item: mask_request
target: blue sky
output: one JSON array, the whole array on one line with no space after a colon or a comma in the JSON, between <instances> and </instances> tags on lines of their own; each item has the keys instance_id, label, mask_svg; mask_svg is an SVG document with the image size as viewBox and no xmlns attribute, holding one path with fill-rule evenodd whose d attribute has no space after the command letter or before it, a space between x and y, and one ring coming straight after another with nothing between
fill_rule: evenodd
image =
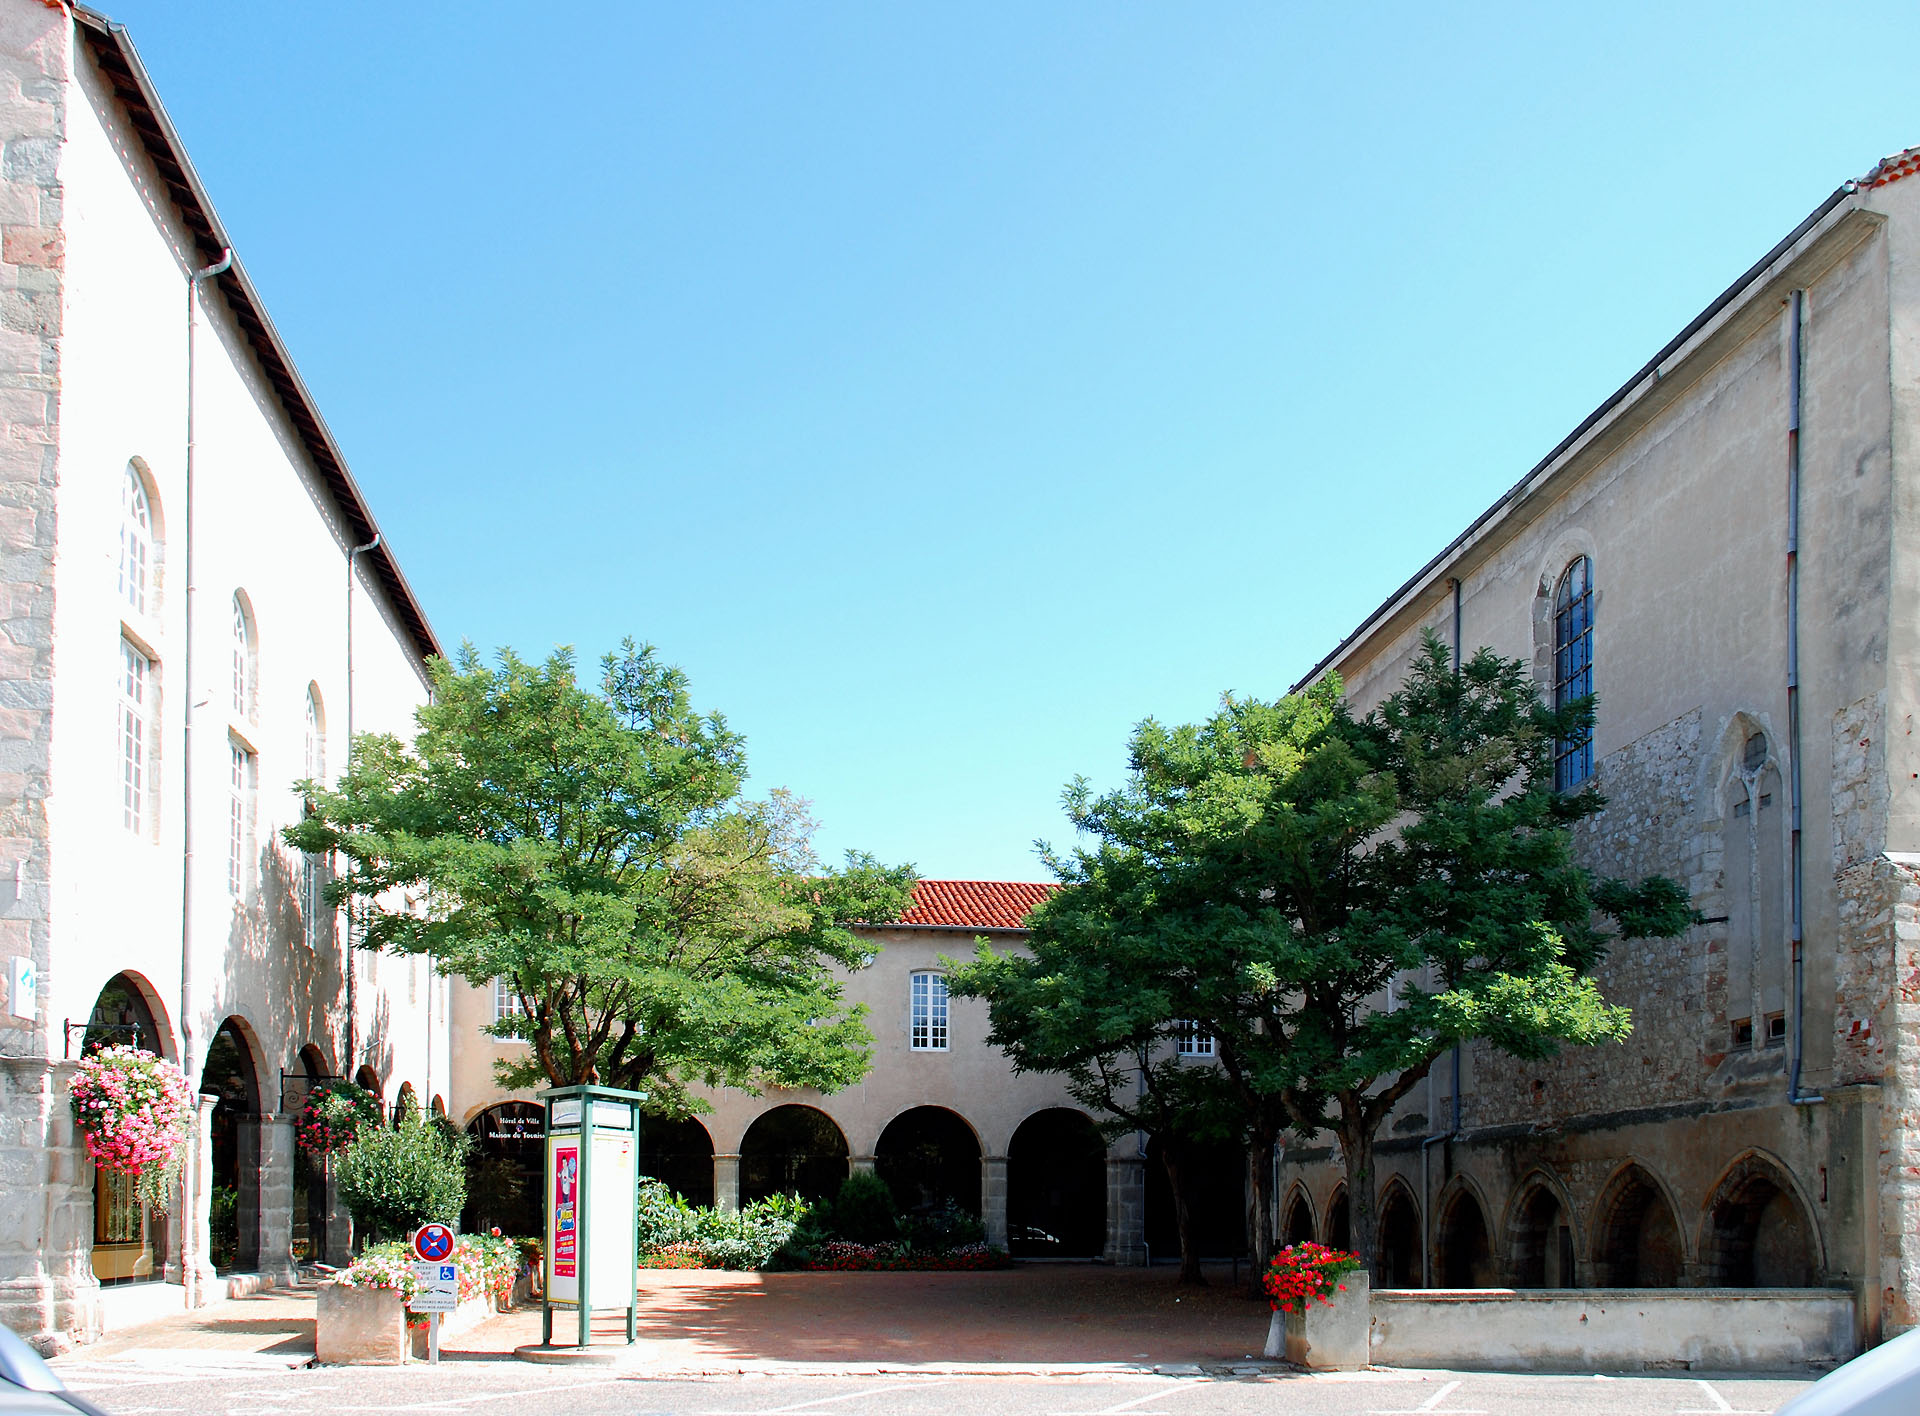
<instances>
[{"instance_id":1,"label":"blue sky","mask_svg":"<svg viewBox=\"0 0 1920 1416\"><path fill-rule=\"evenodd\" d=\"M1064 836L1058 793L1072 774L1117 781L1132 723L1204 717L1222 690L1276 696L1838 184L1920 137L1905 6L1442 6L262 4L116 0L218 207L444 642L601 654L626 633L655 642L748 737L757 791L784 784L813 801L827 854L858 846L940 877L1044 879L1030 843Z\"/></svg>"}]
</instances>

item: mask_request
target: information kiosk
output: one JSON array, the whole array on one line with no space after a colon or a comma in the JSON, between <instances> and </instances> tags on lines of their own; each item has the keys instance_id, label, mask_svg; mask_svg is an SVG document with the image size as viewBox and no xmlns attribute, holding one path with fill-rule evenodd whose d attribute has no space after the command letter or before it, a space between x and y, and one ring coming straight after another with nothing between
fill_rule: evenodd
<instances>
[{"instance_id":1,"label":"information kiosk","mask_svg":"<svg viewBox=\"0 0 1920 1416\"><path fill-rule=\"evenodd\" d=\"M540 1092L545 1109L545 1228L543 1320L543 1346L552 1346L554 1309L573 1309L577 1316L577 1347L590 1346L592 1312L625 1309L627 1343L636 1341L637 1257L636 1245L639 1093L583 1084Z\"/></svg>"}]
</instances>

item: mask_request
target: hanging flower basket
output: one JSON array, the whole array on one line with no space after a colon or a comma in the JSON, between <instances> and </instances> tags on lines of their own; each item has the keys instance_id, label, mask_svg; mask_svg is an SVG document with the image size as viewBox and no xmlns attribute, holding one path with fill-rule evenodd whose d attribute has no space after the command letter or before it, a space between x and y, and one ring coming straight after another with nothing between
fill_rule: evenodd
<instances>
[{"instance_id":1,"label":"hanging flower basket","mask_svg":"<svg viewBox=\"0 0 1920 1416\"><path fill-rule=\"evenodd\" d=\"M347 1148L362 1131L383 1125L384 1115L380 1100L365 1088L340 1079L316 1082L296 1118L295 1131L297 1143L310 1154L322 1157Z\"/></svg>"},{"instance_id":2,"label":"hanging flower basket","mask_svg":"<svg viewBox=\"0 0 1920 1416\"><path fill-rule=\"evenodd\" d=\"M193 1094L181 1069L151 1052L128 1045L114 1045L96 1051L79 1062L70 1087L74 1118L94 1163L105 1171L136 1176L135 1191L141 1201L151 1208L165 1208L184 1159L193 1108Z\"/></svg>"},{"instance_id":3,"label":"hanging flower basket","mask_svg":"<svg viewBox=\"0 0 1920 1416\"><path fill-rule=\"evenodd\" d=\"M1335 1293L1345 1288L1339 1280L1365 1267L1358 1255L1347 1251L1335 1250L1311 1241L1284 1248L1275 1254L1262 1281L1273 1310L1284 1312L1305 1311L1316 1302L1331 1304Z\"/></svg>"}]
</instances>

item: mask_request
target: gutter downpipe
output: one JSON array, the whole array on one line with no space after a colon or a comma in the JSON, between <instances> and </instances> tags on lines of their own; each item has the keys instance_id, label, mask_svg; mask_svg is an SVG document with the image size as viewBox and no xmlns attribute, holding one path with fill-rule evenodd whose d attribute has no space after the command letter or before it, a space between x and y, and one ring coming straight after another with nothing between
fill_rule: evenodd
<instances>
[{"instance_id":1,"label":"gutter downpipe","mask_svg":"<svg viewBox=\"0 0 1920 1416\"><path fill-rule=\"evenodd\" d=\"M183 510L184 625L182 638L181 681L184 694L182 761L181 1027L182 1061L190 1079L201 1069L195 1015L193 955L193 859L192 752L195 705L193 663L195 597L194 556L195 389L197 305L201 282L223 275L232 265L231 248L224 248L219 261L191 273L187 289L186 332L186 425ZM202 1306L198 1267L199 1203L206 1179L197 1163L202 1147L196 1143L192 1156L193 1188L182 1207L182 1281L189 1307Z\"/></svg>"},{"instance_id":2,"label":"gutter downpipe","mask_svg":"<svg viewBox=\"0 0 1920 1416\"><path fill-rule=\"evenodd\" d=\"M1804 290L1795 288L1789 300L1788 358L1789 398L1787 442L1788 504L1786 575L1787 617L1787 716L1789 743L1791 950L1793 996L1789 1102L1794 1105L1823 1104L1825 1097L1800 1090L1804 1053L1804 863L1800 693L1798 647L1798 602L1801 464L1800 435L1802 410Z\"/></svg>"},{"instance_id":3,"label":"gutter downpipe","mask_svg":"<svg viewBox=\"0 0 1920 1416\"><path fill-rule=\"evenodd\" d=\"M346 750L349 765L354 732L353 617L355 567L358 557L379 547L382 542L382 535L377 532L369 543L350 546L346 562ZM352 1069L346 1078L353 1081L357 1073L357 1012L356 989L357 961L353 953L353 911L349 904L344 923L344 944L342 952L342 965L345 976L347 1011L346 1042L346 1067ZM431 1053L430 1002L429 1003L428 1057Z\"/></svg>"},{"instance_id":4,"label":"gutter downpipe","mask_svg":"<svg viewBox=\"0 0 1920 1416\"><path fill-rule=\"evenodd\" d=\"M1422 1142L1422 1225L1423 1229L1422 1270L1423 1287L1432 1287L1432 1198L1430 1184L1430 1159L1432 1146L1455 1139L1461 1128L1460 1096L1462 1057L1460 1045L1456 1043L1451 1050L1450 1066L1451 1080L1450 1125L1445 1133L1428 1135ZM1457 679L1462 667L1462 583L1458 577L1449 577L1448 584L1451 592L1452 670ZM1430 1126L1434 1107L1434 1078L1430 1069L1427 1076L1427 1109Z\"/></svg>"}]
</instances>

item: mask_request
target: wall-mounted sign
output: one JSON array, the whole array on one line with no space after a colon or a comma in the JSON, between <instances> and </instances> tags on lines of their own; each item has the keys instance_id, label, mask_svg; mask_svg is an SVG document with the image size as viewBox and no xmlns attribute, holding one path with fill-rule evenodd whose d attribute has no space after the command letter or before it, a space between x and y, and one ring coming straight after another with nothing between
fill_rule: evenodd
<instances>
[{"instance_id":1,"label":"wall-mounted sign","mask_svg":"<svg viewBox=\"0 0 1920 1416\"><path fill-rule=\"evenodd\" d=\"M37 1018L37 970L31 957L14 956L10 959L7 996L9 1013L15 1017L31 1020Z\"/></svg>"}]
</instances>

